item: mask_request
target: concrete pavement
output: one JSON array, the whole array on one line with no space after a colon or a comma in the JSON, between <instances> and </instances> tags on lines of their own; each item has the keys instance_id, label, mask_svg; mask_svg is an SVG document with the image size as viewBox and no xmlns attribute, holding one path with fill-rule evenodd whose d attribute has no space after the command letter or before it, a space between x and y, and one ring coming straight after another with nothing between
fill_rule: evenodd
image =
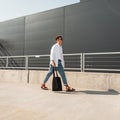
<instances>
[{"instance_id":1,"label":"concrete pavement","mask_svg":"<svg viewBox=\"0 0 120 120\"><path fill-rule=\"evenodd\" d=\"M119 120L120 118L120 96L118 92L114 91L108 91L110 92L102 91L95 91L83 90L77 89L77 91L68 93L64 91L60 92L54 92L50 90L46 91L40 89L40 85L38 84L9 83L7 82L0 82L0 120L108 120L106 119L113 120Z\"/></svg>"}]
</instances>

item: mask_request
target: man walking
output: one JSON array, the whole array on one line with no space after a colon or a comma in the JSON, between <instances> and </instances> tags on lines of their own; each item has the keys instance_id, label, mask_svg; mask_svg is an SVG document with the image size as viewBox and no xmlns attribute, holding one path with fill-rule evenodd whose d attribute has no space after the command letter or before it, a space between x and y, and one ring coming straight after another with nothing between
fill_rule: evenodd
<instances>
[{"instance_id":1,"label":"man walking","mask_svg":"<svg viewBox=\"0 0 120 120\"><path fill-rule=\"evenodd\" d=\"M64 62L63 53L62 44L63 40L62 36L58 35L56 38L56 42L52 47L50 53L50 67L48 72L44 80L42 85L41 86L42 89L44 90L48 90L48 89L45 84L46 84L46 83L50 77L53 73L53 67L56 67L57 71L58 71L62 78L63 83L65 87L66 91L75 91L75 89L70 87L67 82L66 76L64 70Z\"/></svg>"}]
</instances>

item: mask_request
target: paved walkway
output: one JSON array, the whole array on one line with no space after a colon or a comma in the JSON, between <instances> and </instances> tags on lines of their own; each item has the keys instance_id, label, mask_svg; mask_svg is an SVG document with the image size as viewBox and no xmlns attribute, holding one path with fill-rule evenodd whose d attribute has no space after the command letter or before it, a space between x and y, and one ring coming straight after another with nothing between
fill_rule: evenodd
<instances>
[{"instance_id":1,"label":"paved walkway","mask_svg":"<svg viewBox=\"0 0 120 120\"><path fill-rule=\"evenodd\" d=\"M115 91L104 92L96 91L87 91L77 90L76 92L70 93L66 93L65 91L61 92L54 92L50 90L46 91L41 90L39 85L30 85L10 83L0 83L0 120L120 120L120 95Z\"/></svg>"}]
</instances>

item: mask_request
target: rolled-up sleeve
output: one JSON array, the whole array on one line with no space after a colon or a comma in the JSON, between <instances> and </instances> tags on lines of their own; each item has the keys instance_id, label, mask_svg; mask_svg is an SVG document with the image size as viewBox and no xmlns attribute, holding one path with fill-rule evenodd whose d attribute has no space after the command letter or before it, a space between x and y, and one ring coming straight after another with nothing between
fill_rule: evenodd
<instances>
[{"instance_id":1,"label":"rolled-up sleeve","mask_svg":"<svg viewBox=\"0 0 120 120\"><path fill-rule=\"evenodd\" d=\"M55 60L55 47L54 45L51 49L50 56L50 60Z\"/></svg>"}]
</instances>

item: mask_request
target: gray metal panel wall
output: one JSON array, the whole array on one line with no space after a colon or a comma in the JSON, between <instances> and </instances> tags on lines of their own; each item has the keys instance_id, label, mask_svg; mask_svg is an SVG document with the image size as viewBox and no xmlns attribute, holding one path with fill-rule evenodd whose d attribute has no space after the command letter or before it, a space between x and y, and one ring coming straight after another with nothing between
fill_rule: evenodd
<instances>
[{"instance_id":1,"label":"gray metal panel wall","mask_svg":"<svg viewBox=\"0 0 120 120\"><path fill-rule=\"evenodd\" d=\"M49 10L51 11L42 12L38 14L32 15L26 17L25 36L25 54L29 55L32 54L49 54L49 53L51 46L55 41L54 37L58 34L62 34L63 36L63 8L57 8L59 9Z\"/></svg>"},{"instance_id":2,"label":"gray metal panel wall","mask_svg":"<svg viewBox=\"0 0 120 120\"><path fill-rule=\"evenodd\" d=\"M3 47L8 51L9 55L23 55L24 53L24 44L25 40L24 37L25 39L24 22L24 17L20 17L22 18L19 18L3 22L0 23L0 45L1 43Z\"/></svg>"},{"instance_id":3,"label":"gray metal panel wall","mask_svg":"<svg viewBox=\"0 0 120 120\"><path fill-rule=\"evenodd\" d=\"M109 51L107 52L114 51L120 51L120 7L120 1L118 0L81 0L80 4L73 5L66 7L65 8L65 45L64 49L66 53L83 52L104 52Z\"/></svg>"},{"instance_id":4,"label":"gray metal panel wall","mask_svg":"<svg viewBox=\"0 0 120 120\"><path fill-rule=\"evenodd\" d=\"M118 0L81 0L81 2L76 4L60 8L47 11L36 14L23 17L0 23L0 43L2 43L7 49L11 55L21 55L44 54L49 54L49 51L52 45L55 41L54 42L54 37L59 34L63 35L64 37L63 47L64 49L64 53L68 53L91 52L103 52L120 51L120 6L120 1Z\"/></svg>"}]
</instances>

